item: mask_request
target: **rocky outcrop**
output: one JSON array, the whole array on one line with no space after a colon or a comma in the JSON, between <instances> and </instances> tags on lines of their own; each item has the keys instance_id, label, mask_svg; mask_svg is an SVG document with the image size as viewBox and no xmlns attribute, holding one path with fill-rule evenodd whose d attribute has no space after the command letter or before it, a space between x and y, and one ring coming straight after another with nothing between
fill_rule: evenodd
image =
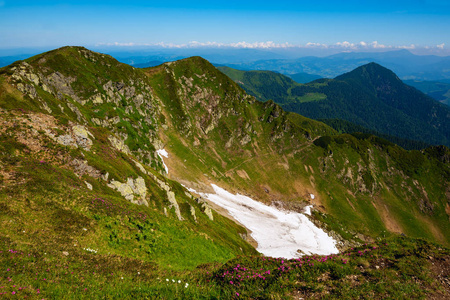
<instances>
[{"instance_id":1,"label":"rocky outcrop","mask_svg":"<svg viewBox=\"0 0 450 300\"><path fill-rule=\"evenodd\" d=\"M205 202L202 205L202 209L204 210L203 212L207 215L210 220L213 221L214 219L212 212L212 210L210 206Z\"/></svg>"},{"instance_id":2,"label":"rocky outcrop","mask_svg":"<svg viewBox=\"0 0 450 300\"><path fill-rule=\"evenodd\" d=\"M124 143L124 141L118 139L114 136L109 136L108 138L114 148L115 148L121 152L125 153L126 154L131 154L129 147Z\"/></svg>"},{"instance_id":3,"label":"rocky outcrop","mask_svg":"<svg viewBox=\"0 0 450 300\"><path fill-rule=\"evenodd\" d=\"M147 190L144 179L141 176L136 179L128 178L127 182L123 183L115 180L111 180L111 181L108 185L108 187L112 188L120 192L122 196L129 201L135 204L149 206L146 198L147 194Z\"/></svg>"},{"instance_id":4,"label":"rocky outcrop","mask_svg":"<svg viewBox=\"0 0 450 300\"><path fill-rule=\"evenodd\" d=\"M153 178L162 189L166 192L168 200L170 203L169 209L170 208L174 208L176 216L180 221L183 220L183 217L181 216L181 212L178 204L176 200L175 194L171 189L169 185L165 182L161 180L160 180L155 176L151 174Z\"/></svg>"},{"instance_id":5,"label":"rocky outcrop","mask_svg":"<svg viewBox=\"0 0 450 300\"><path fill-rule=\"evenodd\" d=\"M90 176L94 178L101 178L102 176L101 171L100 171L93 167L89 165L87 161L75 158L75 159L70 160L69 165L73 170L76 175L80 177L84 175L86 175Z\"/></svg>"},{"instance_id":6,"label":"rocky outcrop","mask_svg":"<svg viewBox=\"0 0 450 300\"><path fill-rule=\"evenodd\" d=\"M201 208L203 213L205 213L210 220L213 221L214 219L212 212L212 210L208 203L201 197L200 197L196 199L197 203L201 204Z\"/></svg>"},{"instance_id":7,"label":"rocky outcrop","mask_svg":"<svg viewBox=\"0 0 450 300\"><path fill-rule=\"evenodd\" d=\"M94 139L94 136L87 130L85 126L79 125L75 125L71 127L71 133L64 135L60 135L56 137L54 136L50 136L57 142L65 146L75 147L75 148L79 147L85 150L89 151L93 144L91 138Z\"/></svg>"},{"instance_id":8,"label":"rocky outcrop","mask_svg":"<svg viewBox=\"0 0 450 300\"><path fill-rule=\"evenodd\" d=\"M197 220L194 206L191 205L190 208L190 212L193 217L194 221L197 222Z\"/></svg>"}]
</instances>

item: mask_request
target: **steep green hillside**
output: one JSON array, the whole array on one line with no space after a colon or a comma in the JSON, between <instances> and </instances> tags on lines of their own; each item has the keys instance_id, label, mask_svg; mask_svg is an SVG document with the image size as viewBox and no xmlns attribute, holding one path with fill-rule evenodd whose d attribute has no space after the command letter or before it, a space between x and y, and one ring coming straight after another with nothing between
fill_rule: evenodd
<instances>
[{"instance_id":1,"label":"steep green hillside","mask_svg":"<svg viewBox=\"0 0 450 300\"><path fill-rule=\"evenodd\" d=\"M407 84L416 88L424 93L429 96L437 100L446 105L450 105L450 82L429 81L409 80L402 80Z\"/></svg>"},{"instance_id":2,"label":"steep green hillside","mask_svg":"<svg viewBox=\"0 0 450 300\"><path fill-rule=\"evenodd\" d=\"M239 84L245 91L259 100L262 101L272 100L279 104L315 101L326 98L325 94L316 93L312 93L299 96L292 93L292 89L302 85L287 76L271 71L243 71L234 69L227 67L218 67L218 69Z\"/></svg>"},{"instance_id":3,"label":"steep green hillside","mask_svg":"<svg viewBox=\"0 0 450 300\"><path fill-rule=\"evenodd\" d=\"M405 139L390 135L382 134L374 130L369 129L360 125L355 124L345 120L339 119L318 119L318 121L321 121L333 128L340 133L347 133L351 134L356 133L362 133L366 134L375 135L402 147L403 148L409 150L421 150L431 146L424 142Z\"/></svg>"},{"instance_id":4,"label":"steep green hillside","mask_svg":"<svg viewBox=\"0 0 450 300\"><path fill-rule=\"evenodd\" d=\"M296 84L293 80L288 77L281 74L269 71L242 71L226 67L218 67L219 70L231 78L243 88L248 93L261 101L273 100L278 103L284 99L288 99L290 95L289 89Z\"/></svg>"},{"instance_id":5,"label":"steep green hillside","mask_svg":"<svg viewBox=\"0 0 450 300\"><path fill-rule=\"evenodd\" d=\"M408 151L371 135L340 135L329 126L294 113L288 113L272 101L259 102L204 59L195 57L141 70L120 63L108 56L77 47L64 47L0 69L0 241L1 284L11 296L19 292L30 297L42 293L45 298L96 298L106 294L119 298L230 298L241 294L250 297L295 297L298 290L308 296L319 297L324 288L312 283L322 274L333 274L325 290L339 298L340 287L353 275L368 284L354 287L354 293L361 295L374 281L385 282L372 296L398 295L395 287L404 285L404 295L428 293L439 284L426 257L433 256L445 262L448 256L446 250L427 242L405 239L392 239L393 248L367 258L357 257L355 251L365 251L365 244L400 233L450 245L449 206L449 148L436 147L421 151ZM363 247L347 252L355 257L342 273L338 272L343 264L331 262L299 269L284 276L276 270L294 268L295 261L266 263L244 239L247 234L245 229L213 211L203 199L194 197L180 183L200 191L210 191L210 182L268 203L276 203L288 209L300 210L307 204L315 204L312 220L340 241L340 248ZM235 263L251 269L265 267L274 275L268 276L267 293L254 288L259 282L250 280L237 287L221 278ZM409 269L396 253L403 250L408 258L417 260L417 270ZM163 148L167 150L168 175L156 151ZM405 271L405 277L393 284L394 269ZM344 260L345 254L332 259ZM367 271L363 276L360 265ZM315 257L304 260L323 260Z\"/></svg>"}]
</instances>

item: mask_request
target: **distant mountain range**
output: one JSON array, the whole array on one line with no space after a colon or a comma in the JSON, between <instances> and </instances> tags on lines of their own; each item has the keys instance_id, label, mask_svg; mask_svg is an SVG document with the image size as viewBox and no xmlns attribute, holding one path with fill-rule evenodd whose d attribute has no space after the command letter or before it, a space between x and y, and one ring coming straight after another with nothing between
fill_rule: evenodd
<instances>
[{"instance_id":1,"label":"distant mountain range","mask_svg":"<svg viewBox=\"0 0 450 300\"><path fill-rule=\"evenodd\" d=\"M285 74L305 73L317 75L321 77L332 78L368 63L375 62L392 70L402 79L427 80L437 80L450 79L450 57L443 57L430 55L426 56L415 55L406 50L399 50L399 51L363 53L342 53L324 57L316 57L312 56L295 59L278 59L251 61L242 63L230 63L224 64L230 67L243 70L267 70L274 71Z\"/></svg>"},{"instance_id":2,"label":"distant mountain range","mask_svg":"<svg viewBox=\"0 0 450 300\"><path fill-rule=\"evenodd\" d=\"M312 54L286 51L277 51L269 49L231 49L209 48L190 48L176 49L152 48L130 51L106 48L100 51L110 54L121 62L137 67L154 66L156 61L161 63L185 58L191 56L200 56L212 62L217 66L221 65L243 70L269 70L292 76L299 73L305 73L327 78L332 78L368 63L375 62L392 70L403 80L437 81L450 80L450 56L443 57L432 55L416 55L406 50L401 50L382 52L348 52L325 56L304 56ZM19 55L12 55L0 57L0 67L7 65L17 60L29 57L21 50ZM325 54L316 51L314 55L321 55ZM300 79L302 83L306 79Z\"/></svg>"},{"instance_id":3,"label":"distant mountain range","mask_svg":"<svg viewBox=\"0 0 450 300\"><path fill-rule=\"evenodd\" d=\"M239 71L224 67L219 69L232 78L251 94L262 101L273 100L289 111L295 112L314 119L342 119L388 136L393 136L405 139L421 141L430 144L450 145L450 108L425 95L416 89L405 84L391 71L375 63L370 63L333 79L321 79L302 85L281 74L267 71Z\"/></svg>"}]
</instances>

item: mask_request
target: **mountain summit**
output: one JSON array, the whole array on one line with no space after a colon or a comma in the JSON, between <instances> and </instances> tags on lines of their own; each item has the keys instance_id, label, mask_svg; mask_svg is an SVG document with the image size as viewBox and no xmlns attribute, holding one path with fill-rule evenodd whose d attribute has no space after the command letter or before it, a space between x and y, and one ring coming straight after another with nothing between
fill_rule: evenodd
<instances>
[{"instance_id":1,"label":"mountain summit","mask_svg":"<svg viewBox=\"0 0 450 300\"><path fill-rule=\"evenodd\" d=\"M380 86L387 83L394 84L401 84L402 82L395 73L388 69L376 63L373 62L368 64L361 66L357 68L352 71L336 77L335 79L344 81L347 80L357 80L361 84L375 87L376 86Z\"/></svg>"}]
</instances>

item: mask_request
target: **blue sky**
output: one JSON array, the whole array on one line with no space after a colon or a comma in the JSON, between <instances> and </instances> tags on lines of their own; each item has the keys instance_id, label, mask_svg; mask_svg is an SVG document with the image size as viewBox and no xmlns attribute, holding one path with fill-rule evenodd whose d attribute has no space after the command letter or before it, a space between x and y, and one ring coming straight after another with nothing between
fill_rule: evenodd
<instances>
[{"instance_id":1,"label":"blue sky","mask_svg":"<svg viewBox=\"0 0 450 300\"><path fill-rule=\"evenodd\" d=\"M256 1L230 0L222 2L210 1L87 1L36 1L0 0L0 49L26 47L54 48L66 45L81 45L89 47L115 45L124 46L162 45L166 47L198 47L208 45L227 47L290 47L333 48L345 50L384 50L404 48L419 52L427 47L430 53L450 55L450 0L397 0L302 1Z\"/></svg>"}]
</instances>

